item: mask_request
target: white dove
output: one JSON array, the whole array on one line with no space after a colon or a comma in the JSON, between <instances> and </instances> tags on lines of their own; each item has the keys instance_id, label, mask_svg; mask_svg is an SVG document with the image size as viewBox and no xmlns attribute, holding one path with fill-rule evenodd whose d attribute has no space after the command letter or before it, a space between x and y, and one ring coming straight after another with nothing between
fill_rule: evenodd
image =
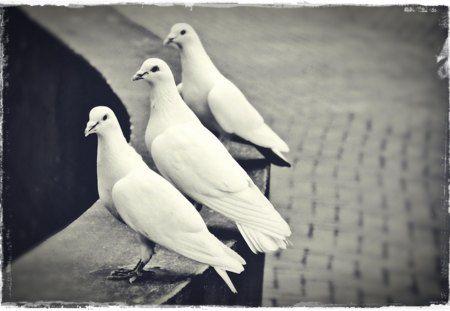
<instances>
[{"instance_id":1,"label":"white dove","mask_svg":"<svg viewBox=\"0 0 450 311\"><path fill-rule=\"evenodd\" d=\"M98 175L99 183L100 200L112 205L126 224L137 233L141 244L141 253L139 262L134 269L120 269L112 272L109 278L114 279L128 279L132 282L144 274L143 268L150 260L154 253L154 247L156 243L193 260L212 266L235 294L236 290L226 271L237 273L243 272L244 259L235 252L225 245L209 232L202 218L193 205L169 182L148 167L137 152L126 142L116 117L110 108L99 106L91 110L85 132L86 136L96 132L98 139L98 166L103 168L98 171L106 172Z\"/></svg>"},{"instance_id":2,"label":"white dove","mask_svg":"<svg viewBox=\"0 0 450 311\"><path fill-rule=\"evenodd\" d=\"M237 226L250 248L254 252L268 252L286 248L287 238L291 233L289 226L282 218L269 201L260 191L247 174L233 158L222 144L210 131L206 129L195 115L184 102L177 90L172 72L167 64L160 59L152 58L144 62L138 72L134 75L133 80L144 79L150 83L152 90L150 97L151 109L149 122L145 134L145 142L160 173L174 184L182 191L195 200L222 214L236 222Z\"/></svg>"},{"instance_id":3,"label":"white dove","mask_svg":"<svg viewBox=\"0 0 450 311\"><path fill-rule=\"evenodd\" d=\"M206 52L196 32L190 25L184 23L174 24L163 44L172 45L180 51L182 70L182 81L177 87L184 100L206 126L213 130L218 131L222 134L233 134L251 143L269 160L275 165L291 167L289 163L281 152L289 152L289 146L265 123L263 118L249 102L239 88L221 74L215 66Z\"/></svg>"}]
</instances>

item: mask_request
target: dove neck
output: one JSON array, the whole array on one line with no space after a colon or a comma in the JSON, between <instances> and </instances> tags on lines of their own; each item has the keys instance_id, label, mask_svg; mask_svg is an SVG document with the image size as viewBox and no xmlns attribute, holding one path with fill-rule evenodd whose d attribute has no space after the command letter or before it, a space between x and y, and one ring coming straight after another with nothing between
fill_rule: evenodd
<instances>
[{"instance_id":1,"label":"dove neck","mask_svg":"<svg viewBox=\"0 0 450 311\"><path fill-rule=\"evenodd\" d=\"M110 152L119 152L124 149L124 145L128 146L127 142L120 128L110 128L107 134L98 134L98 150L100 151L104 151L108 150Z\"/></svg>"},{"instance_id":2,"label":"dove neck","mask_svg":"<svg viewBox=\"0 0 450 311\"><path fill-rule=\"evenodd\" d=\"M220 74L199 40L198 42L194 42L188 45L181 50L180 57L181 63L183 70L183 74L187 70L208 70Z\"/></svg>"},{"instance_id":3,"label":"dove neck","mask_svg":"<svg viewBox=\"0 0 450 311\"><path fill-rule=\"evenodd\" d=\"M103 185L111 189L116 182L127 175L132 170L141 165L145 166L140 155L128 144L119 127L118 129L111 130L105 135L99 135L97 154L97 172L99 180Z\"/></svg>"},{"instance_id":4,"label":"dove neck","mask_svg":"<svg viewBox=\"0 0 450 311\"><path fill-rule=\"evenodd\" d=\"M148 127L149 132L153 135L157 135L169 127L179 124L196 120L197 118L184 102L179 94L174 81L157 84L157 86L153 88L150 99L151 106Z\"/></svg>"},{"instance_id":5,"label":"dove neck","mask_svg":"<svg viewBox=\"0 0 450 311\"><path fill-rule=\"evenodd\" d=\"M176 85L173 79L165 81L160 81L155 85L153 85L152 90L150 97L151 101L151 110L159 109L162 107L169 105L173 105L177 103L181 98L176 87ZM160 103L164 103L164 105L160 105Z\"/></svg>"}]
</instances>

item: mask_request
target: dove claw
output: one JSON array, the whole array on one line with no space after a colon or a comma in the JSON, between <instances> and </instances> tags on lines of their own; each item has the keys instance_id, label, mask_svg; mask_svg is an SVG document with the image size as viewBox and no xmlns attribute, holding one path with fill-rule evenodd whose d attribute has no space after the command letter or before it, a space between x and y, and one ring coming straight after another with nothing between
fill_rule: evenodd
<instances>
[{"instance_id":1,"label":"dove claw","mask_svg":"<svg viewBox=\"0 0 450 311\"><path fill-rule=\"evenodd\" d=\"M129 283L131 284L135 283L134 282L138 277L137 276L133 276L133 277L129 279Z\"/></svg>"},{"instance_id":2,"label":"dove claw","mask_svg":"<svg viewBox=\"0 0 450 311\"><path fill-rule=\"evenodd\" d=\"M144 267L144 263L140 260L139 261L135 267L131 269L121 268L111 271L110 275L106 278L109 280L120 280L129 279L131 284L131 279L135 278L134 279L133 282L141 275Z\"/></svg>"},{"instance_id":3,"label":"dove claw","mask_svg":"<svg viewBox=\"0 0 450 311\"><path fill-rule=\"evenodd\" d=\"M144 265L142 261L139 261L137 265L132 269L121 268L111 271L110 275L105 278L108 280L118 281L121 280L128 280L130 284L132 284L139 280L145 279L153 277L156 273L155 272L150 270L150 271L143 270ZM159 268L155 268L156 270Z\"/></svg>"}]
</instances>

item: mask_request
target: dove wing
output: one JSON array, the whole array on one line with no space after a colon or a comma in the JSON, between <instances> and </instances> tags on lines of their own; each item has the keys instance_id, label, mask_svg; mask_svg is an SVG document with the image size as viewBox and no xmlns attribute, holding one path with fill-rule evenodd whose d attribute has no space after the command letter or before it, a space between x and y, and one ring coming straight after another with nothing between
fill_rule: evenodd
<instances>
[{"instance_id":1,"label":"dove wing","mask_svg":"<svg viewBox=\"0 0 450 311\"><path fill-rule=\"evenodd\" d=\"M240 262L227 255L231 250L226 250L226 246L210 233L200 215L192 204L177 190L167 181L155 173L149 170L143 172L135 170L124 178L117 182L113 188L113 200L122 219L134 230L151 240L188 258L227 270L239 273L242 269Z\"/></svg>"},{"instance_id":2,"label":"dove wing","mask_svg":"<svg viewBox=\"0 0 450 311\"><path fill-rule=\"evenodd\" d=\"M258 127L265 122L262 117L258 112L248 101L240 90L229 80L219 80L210 91L207 98L208 104L215 118L225 131L229 133L233 133L244 132Z\"/></svg>"},{"instance_id":3,"label":"dove wing","mask_svg":"<svg viewBox=\"0 0 450 311\"><path fill-rule=\"evenodd\" d=\"M285 153L289 151L287 144L265 123L263 118L253 106L248 101L241 91L229 80L219 80L208 94L207 101L211 111L216 120L223 129L228 133L233 133L259 146L270 148L274 148Z\"/></svg>"},{"instance_id":4,"label":"dove wing","mask_svg":"<svg viewBox=\"0 0 450 311\"><path fill-rule=\"evenodd\" d=\"M193 123L186 123L167 130L156 138L151 147L152 156L158 168L163 175L168 177L180 189L199 202L204 204L238 223L248 224L251 228L260 229L275 236L281 237L291 233L288 226L271 204L259 190L247 174L232 157L216 137L204 128Z\"/></svg>"},{"instance_id":5,"label":"dove wing","mask_svg":"<svg viewBox=\"0 0 450 311\"><path fill-rule=\"evenodd\" d=\"M244 170L238 165L226 149L214 135L201 125L192 122L174 126L168 129L154 140L151 146L151 154L157 166L161 173L181 188L184 192L209 195L221 195L228 192L232 193L247 187L251 180Z\"/></svg>"}]
</instances>

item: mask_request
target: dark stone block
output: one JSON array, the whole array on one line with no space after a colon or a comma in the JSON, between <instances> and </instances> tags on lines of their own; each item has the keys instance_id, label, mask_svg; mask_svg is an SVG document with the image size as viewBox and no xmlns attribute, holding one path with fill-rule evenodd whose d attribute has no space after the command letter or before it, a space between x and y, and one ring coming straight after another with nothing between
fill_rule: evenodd
<instances>
[{"instance_id":1,"label":"dark stone block","mask_svg":"<svg viewBox=\"0 0 450 311\"><path fill-rule=\"evenodd\" d=\"M130 122L126 109L99 73L84 60L15 8L7 8L4 12L5 22L5 54L7 58L5 73L3 138L4 142L3 159L4 178L3 191L4 241L5 258L10 259L15 258L52 234L66 226L84 212L98 198L96 180L96 140L92 138L85 139L83 134L90 108L100 105L107 105L113 109L118 117L125 134L129 137Z\"/></svg>"}]
</instances>

